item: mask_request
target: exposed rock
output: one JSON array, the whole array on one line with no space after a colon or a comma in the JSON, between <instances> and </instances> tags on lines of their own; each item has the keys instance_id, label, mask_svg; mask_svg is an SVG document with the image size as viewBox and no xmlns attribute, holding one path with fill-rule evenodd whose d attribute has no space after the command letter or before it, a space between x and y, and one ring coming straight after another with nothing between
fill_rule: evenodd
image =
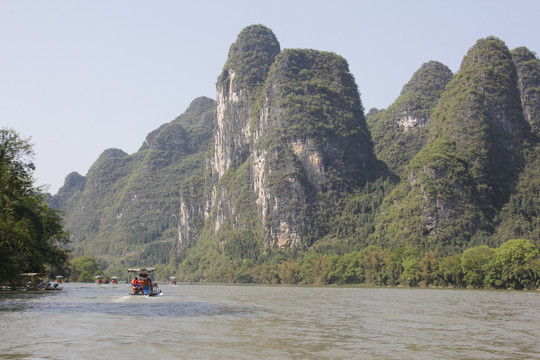
<instances>
[{"instance_id":1,"label":"exposed rock","mask_svg":"<svg viewBox=\"0 0 540 360\"><path fill-rule=\"evenodd\" d=\"M533 132L540 136L540 61L533 52L524 47L520 47L512 50L512 57L517 69L519 81L519 88L521 96L521 101L523 108L524 117L529 123Z\"/></svg>"}]
</instances>

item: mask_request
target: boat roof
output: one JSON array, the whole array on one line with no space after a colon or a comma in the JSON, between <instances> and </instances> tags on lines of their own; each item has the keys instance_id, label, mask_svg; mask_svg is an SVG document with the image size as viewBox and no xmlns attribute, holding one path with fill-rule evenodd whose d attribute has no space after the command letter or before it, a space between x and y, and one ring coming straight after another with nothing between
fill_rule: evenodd
<instances>
[{"instance_id":1,"label":"boat roof","mask_svg":"<svg viewBox=\"0 0 540 360\"><path fill-rule=\"evenodd\" d=\"M117 279L117 277L111 277L111 279Z\"/></svg>"},{"instance_id":2,"label":"boat roof","mask_svg":"<svg viewBox=\"0 0 540 360\"><path fill-rule=\"evenodd\" d=\"M100 279L104 277L102 276L96 276L96 279Z\"/></svg>"},{"instance_id":3,"label":"boat roof","mask_svg":"<svg viewBox=\"0 0 540 360\"><path fill-rule=\"evenodd\" d=\"M170 277L170 280L172 280L176 279L176 277Z\"/></svg>"},{"instance_id":4,"label":"boat roof","mask_svg":"<svg viewBox=\"0 0 540 360\"><path fill-rule=\"evenodd\" d=\"M63 278L63 276L59 276L61 275L55 277L59 279L62 278Z\"/></svg>"},{"instance_id":5,"label":"boat roof","mask_svg":"<svg viewBox=\"0 0 540 360\"><path fill-rule=\"evenodd\" d=\"M157 269L153 268L141 267L142 268L127 269L128 272L134 272L141 273L152 272L156 270Z\"/></svg>"},{"instance_id":6,"label":"boat roof","mask_svg":"<svg viewBox=\"0 0 540 360\"><path fill-rule=\"evenodd\" d=\"M46 276L49 274L45 273L22 273L21 276L30 276L35 277L42 276Z\"/></svg>"}]
</instances>

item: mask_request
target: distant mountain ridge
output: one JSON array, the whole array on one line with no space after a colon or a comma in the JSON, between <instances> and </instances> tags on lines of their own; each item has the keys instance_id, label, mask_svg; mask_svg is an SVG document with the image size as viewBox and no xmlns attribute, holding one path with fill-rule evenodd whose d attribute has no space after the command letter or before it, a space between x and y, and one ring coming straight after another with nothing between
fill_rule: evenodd
<instances>
[{"instance_id":1,"label":"distant mountain ridge","mask_svg":"<svg viewBox=\"0 0 540 360\"><path fill-rule=\"evenodd\" d=\"M216 101L197 97L183 115L150 133L139 150L131 156L118 149L105 150L86 175L68 174L64 185L51 200L51 205L65 212L66 226L72 234L74 253L92 255L112 269L145 264L161 264L163 273L195 278L211 278L248 262L265 262L275 251L312 251L341 254L373 245L385 247L412 246L451 254L477 244L497 244L516 236L540 243L538 153L538 127L540 123L540 60L524 47L510 52L502 40L492 37L481 39L468 51L456 75L436 60L424 63L412 77L394 103L386 110L373 109L365 116L356 84L345 59L332 53L308 49L282 49L271 30L259 24L244 28L233 45L216 85Z\"/></svg>"}]
</instances>

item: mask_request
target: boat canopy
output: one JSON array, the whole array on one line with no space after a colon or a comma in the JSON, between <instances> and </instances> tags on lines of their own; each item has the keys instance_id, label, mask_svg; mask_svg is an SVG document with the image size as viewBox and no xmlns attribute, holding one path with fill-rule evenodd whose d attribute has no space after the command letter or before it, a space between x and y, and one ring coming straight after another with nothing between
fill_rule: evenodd
<instances>
[{"instance_id":1,"label":"boat canopy","mask_svg":"<svg viewBox=\"0 0 540 360\"><path fill-rule=\"evenodd\" d=\"M49 275L46 273L22 273L21 276L38 277L43 277Z\"/></svg>"},{"instance_id":2,"label":"boat canopy","mask_svg":"<svg viewBox=\"0 0 540 360\"><path fill-rule=\"evenodd\" d=\"M141 267L142 268L128 269L126 270L129 272L133 272L142 273L146 272L147 273L155 271L157 269L153 268Z\"/></svg>"}]
</instances>

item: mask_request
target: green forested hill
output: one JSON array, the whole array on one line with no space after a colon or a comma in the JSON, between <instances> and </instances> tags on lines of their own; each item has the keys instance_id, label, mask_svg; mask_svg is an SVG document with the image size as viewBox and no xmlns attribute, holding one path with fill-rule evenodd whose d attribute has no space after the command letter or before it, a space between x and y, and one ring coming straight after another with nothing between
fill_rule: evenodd
<instances>
[{"instance_id":1,"label":"green forested hill","mask_svg":"<svg viewBox=\"0 0 540 360\"><path fill-rule=\"evenodd\" d=\"M385 201L385 209L377 223L378 229L374 235L379 242L391 245L402 244L412 244L425 249L442 249L446 251L457 251L473 244L487 243L492 235L495 215L508 200L524 164L522 153L524 143L530 135L530 129L524 119L517 84L517 73L510 53L502 41L495 38L480 39L464 58L460 70L449 83L441 97L432 116L428 143L411 161L399 186Z\"/></svg>"},{"instance_id":2,"label":"green forested hill","mask_svg":"<svg viewBox=\"0 0 540 360\"><path fill-rule=\"evenodd\" d=\"M365 282L383 284L430 284L437 275L439 284L503 286L509 282L500 278L501 267L474 276L467 264L479 256L489 260L497 251L480 245L498 246L513 238L530 239L531 244L518 241L501 247L501 252L527 249L528 261L540 266L534 247L540 245L540 189L538 128L540 109L540 61L525 47L510 52L502 40L492 37L478 40L465 56L456 75L444 65L432 60L420 66L389 109L371 111L365 116L358 89L346 60L337 54L309 49L282 49L272 31L260 24L244 28L229 51L228 58L218 79L216 100L196 98L183 115L150 133L137 153L129 155L118 149L105 150L84 177L76 173L68 174L64 185L50 203L64 212L66 225L72 234L74 254L95 256L111 271L119 271L122 266L157 265L163 277L172 274L191 280L281 283ZM517 286L536 287L534 278Z\"/></svg>"},{"instance_id":3,"label":"green forested hill","mask_svg":"<svg viewBox=\"0 0 540 360\"><path fill-rule=\"evenodd\" d=\"M62 210L65 215L65 222L72 235L73 252L75 256L84 254L98 257L105 266L123 264L130 266L141 264L160 264L168 262L170 251L177 239L179 196L180 185L190 176L204 171L204 164L211 142L215 102L207 98L199 98L194 100L184 114L149 134L139 151L131 155L117 149L106 150L92 166L85 177L75 173L70 174L56 196L52 200L52 205Z\"/></svg>"},{"instance_id":4,"label":"green forested hill","mask_svg":"<svg viewBox=\"0 0 540 360\"><path fill-rule=\"evenodd\" d=\"M530 145L525 148L524 154L525 166L519 177L519 181L510 198L496 218L498 226L495 236L500 241L514 237L534 239L538 245L540 241L540 147L539 143L540 133L540 61L531 51L523 46L512 51L513 60L516 65L518 76L518 87L521 93L524 116L529 123L532 131Z\"/></svg>"},{"instance_id":5,"label":"green forested hill","mask_svg":"<svg viewBox=\"0 0 540 360\"><path fill-rule=\"evenodd\" d=\"M444 65L435 61L430 61L422 65L415 73L409 82L404 86L398 99L387 109L367 117L368 124L375 143L375 152L379 159L383 160L395 174L401 175L406 165L426 143L429 124L431 120L431 114L447 84L451 80L453 73Z\"/></svg>"}]
</instances>

